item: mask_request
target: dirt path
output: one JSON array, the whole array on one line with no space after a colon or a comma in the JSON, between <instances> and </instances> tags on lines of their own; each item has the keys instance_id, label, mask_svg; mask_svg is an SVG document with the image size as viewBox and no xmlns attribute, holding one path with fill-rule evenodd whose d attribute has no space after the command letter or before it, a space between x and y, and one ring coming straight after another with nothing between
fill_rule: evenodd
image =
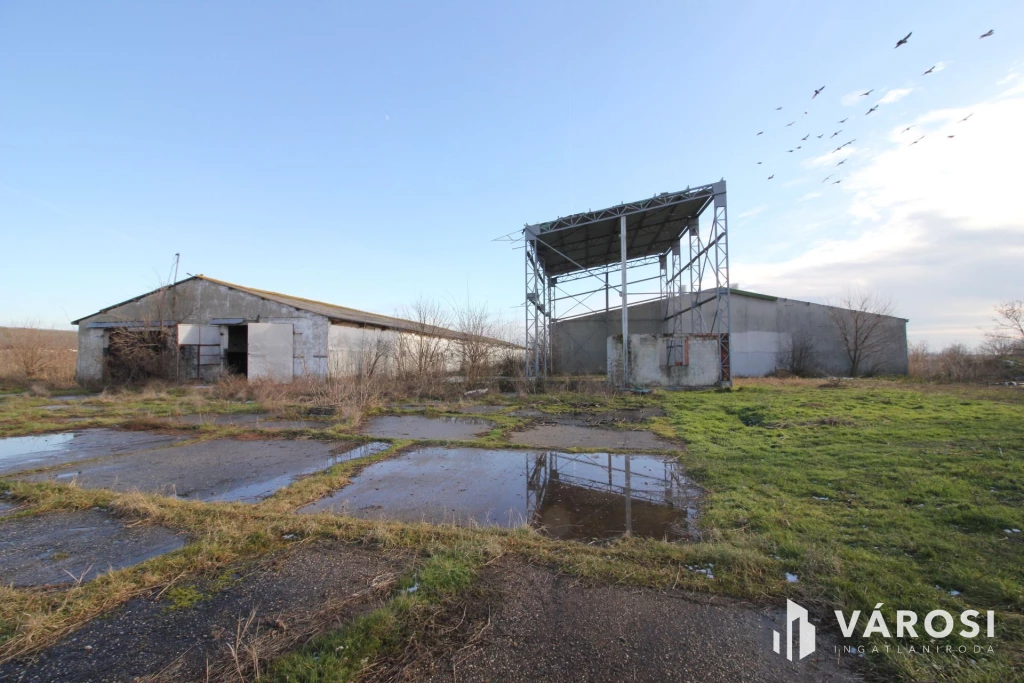
<instances>
[{"instance_id":1,"label":"dirt path","mask_svg":"<svg viewBox=\"0 0 1024 683\"><path fill-rule=\"evenodd\" d=\"M772 652L772 628L785 632L784 615L778 611L764 611L742 602L707 596L633 589L612 586L582 587L571 578L509 559L486 568L479 580L482 597L457 610L458 637L446 636L440 646L432 649L433 655L402 663L376 677L382 680L454 681L699 681L703 683L749 681L861 681L848 665L838 665L829 654L833 647L819 635L817 653L796 664Z\"/></svg>"}]
</instances>

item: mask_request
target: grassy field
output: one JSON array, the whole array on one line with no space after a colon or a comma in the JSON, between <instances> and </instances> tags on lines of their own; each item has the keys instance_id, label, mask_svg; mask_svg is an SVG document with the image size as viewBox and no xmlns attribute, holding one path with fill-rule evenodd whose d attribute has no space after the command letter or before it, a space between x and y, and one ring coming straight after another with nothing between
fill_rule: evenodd
<instances>
[{"instance_id":1,"label":"grassy field","mask_svg":"<svg viewBox=\"0 0 1024 683\"><path fill-rule=\"evenodd\" d=\"M789 596L832 623L832 609L871 611L879 602L891 625L896 609L996 610L995 654L910 658L884 650L866 655L866 674L879 680L1011 681L1024 663L1024 535L1006 532L1024 525L1024 391L1008 387L936 386L886 380L858 380L838 384L801 380L747 380L728 392L658 392L649 397L561 394L489 398L493 402L557 412L615 407L660 406L666 413L654 421L655 432L684 441L687 449L678 455L694 479L707 489L698 543L676 544L633 538L600 547L552 540L528 529L505 530L374 522L322 515L296 517L291 510L348 480L365 462L348 462L297 482L257 505L196 503L144 495L89 491L51 484L0 483L13 496L36 504L31 511L103 507L191 532L196 541L180 551L67 590L52 592L0 589L0 659L40 647L138 593L182 584L287 545L283 538L332 537L372 547L405 548L419 557L416 573L401 579L423 587L414 596L400 592L381 609L336 632L322 633L301 650L270 661L266 680L350 680L370 662L391 656L430 621L426 616L471 584L476 566L508 553L591 580L720 593L776 604ZM146 424L154 417L185 413L260 409L260 404L245 404L188 389L102 395L61 411L44 411L45 397L8 397L0 407L0 436L66 429L65 418L79 416L96 425ZM298 430L277 434L278 438L354 438L355 421L324 430ZM506 431L522 423L515 417L501 415L497 429L469 445L507 445ZM204 425L186 429L194 439L247 434L244 427ZM412 444L397 440L376 459L391 457ZM714 564L714 580L684 568Z\"/></svg>"}]
</instances>

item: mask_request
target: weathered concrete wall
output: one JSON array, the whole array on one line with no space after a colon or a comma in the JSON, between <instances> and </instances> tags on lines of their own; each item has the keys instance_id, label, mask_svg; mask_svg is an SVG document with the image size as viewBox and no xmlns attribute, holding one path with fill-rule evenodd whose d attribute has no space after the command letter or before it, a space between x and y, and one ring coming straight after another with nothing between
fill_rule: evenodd
<instances>
[{"instance_id":1,"label":"weathered concrete wall","mask_svg":"<svg viewBox=\"0 0 1024 683\"><path fill-rule=\"evenodd\" d=\"M830 307L813 303L733 291L731 298L732 358L733 376L764 376L779 367L780 357L796 339L807 338L812 341L818 373L844 375L850 372L850 363L837 328L830 314ZM621 311L613 308L606 318L603 312L554 324L552 331L552 350L558 371L573 374L603 374L608 368L608 337L621 332ZM906 319L884 316L880 334L886 339L881 349L864 363L861 371L881 374L906 374L908 370ZM629 307L630 334L661 334L669 331L664 328L664 303L656 301ZM690 314L683 314L683 333L689 332ZM706 318L711 316L710 306L705 306Z\"/></svg>"},{"instance_id":2,"label":"weathered concrete wall","mask_svg":"<svg viewBox=\"0 0 1024 683\"><path fill-rule=\"evenodd\" d=\"M242 318L246 322L289 323L293 325L293 373L296 377L305 375L326 376L328 365L328 333L329 321L325 317L204 280L186 280L173 287L121 305L103 313L81 320L79 326L78 380L83 381L102 381L103 348L107 330L88 327L90 323L99 322L122 323L151 323L168 322L206 325L216 318Z\"/></svg>"},{"instance_id":3,"label":"weathered concrete wall","mask_svg":"<svg viewBox=\"0 0 1024 683\"><path fill-rule=\"evenodd\" d=\"M691 336L685 340L687 351L685 364L668 365L668 347L671 335L629 334L629 351L630 381L632 386L697 387L715 386L719 381L719 352L717 339ZM607 337L608 380L616 386L622 386L622 335Z\"/></svg>"},{"instance_id":4,"label":"weathered concrete wall","mask_svg":"<svg viewBox=\"0 0 1024 683\"><path fill-rule=\"evenodd\" d=\"M395 331L341 324L333 324L329 326L328 339L328 372L330 376L351 376L392 371L394 366L393 354L397 344L399 333Z\"/></svg>"},{"instance_id":5,"label":"weathered concrete wall","mask_svg":"<svg viewBox=\"0 0 1024 683\"><path fill-rule=\"evenodd\" d=\"M76 378L80 383L87 384L103 382L103 358L105 342L104 329L90 329L80 326L78 337L78 350L76 364Z\"/></svg>"},{"instance_id":6,"label":"weathered concrete wall","mask_svg":"<svg viewBox=\"0 0 1024 683\"><path fill-rule=\"evenodd\" d=\"M621 334L621 308L611 308L606 318L604 312L558 323L552 326L551 335L552 355L556 372L572 374L605 374L607 370L607 351L608 337ZM659 301L629 307L629 321L630 335L637 334L657 335L665 332L664 317L664 304Z\"/></svg>"}]
</instances>

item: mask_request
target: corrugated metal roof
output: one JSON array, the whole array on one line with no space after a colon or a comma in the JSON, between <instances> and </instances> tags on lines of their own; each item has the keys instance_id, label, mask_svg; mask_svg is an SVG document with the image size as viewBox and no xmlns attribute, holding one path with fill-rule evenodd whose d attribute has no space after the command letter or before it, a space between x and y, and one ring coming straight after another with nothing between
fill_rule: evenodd
<instances>
[{"instance_id":1,"label":"corrugated metal roof","mask_svg":"<svg viewBox=\"0 0 1024 683\"><path fill-rule=\"evenodd\" d=\"M250 294L265 299L324 316L334 321L409 332L445 338L460 339L466 337L462 332L399 318L377 314L309 299L249 287L211 278L203 275L196 275L175 283L174 287L191 280L202 280ZM103 309L95 313L71 322L77 325L81 320L101 314L121 306L138 300L159 290L153 291ZM487 337L478 337L478 339L498 345L511 346L515 345L501 340Z\"/></svg>"}]
</instances>

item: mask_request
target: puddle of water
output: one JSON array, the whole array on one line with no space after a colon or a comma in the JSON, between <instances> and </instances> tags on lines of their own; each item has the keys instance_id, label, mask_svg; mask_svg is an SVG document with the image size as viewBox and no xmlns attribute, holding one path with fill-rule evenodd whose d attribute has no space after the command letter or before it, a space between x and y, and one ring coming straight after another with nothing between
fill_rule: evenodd
<instances>
[{"instance_id":1,"label":"puddle of water","mask_svg":"<svg viewBox=\"0 0 1024 683\"><path fill-rule=\"evenodd\" d=\"M416 415L405 415L403 416L384 416L371 419L363 431L366 435L388 438L401 438L450 440L472 439L494 428L494 422L486 419L467 417L444 417L432 418Z\"/></svg>"},{"instance_id":2,"label":"puddle of water","mask_svg":"<svg viewBox=\"0 0 1024 683\"><path fill-rule=\"evenodd\" d=\"M345 488L298 511L303 513L332 512L362 517L506 527L531 524L552 537L566 539L601 540L629 534L669 540L688 538L701 491L686 478L675 460L649 455L580 454L470 449L425 448L367 467Z\"/></svg>"},{"instance_id":3,"label":"puddle of water","mask_svg":"<svg viewBox=\"0 0 1024 683\"><path fill-rule=\"evenodd\" d=\"M331 455L322 465L310 467L298 472L282 474L271 478L244 484L202 499L214 501L239 502L254 503L270 496L278 490L287 486L295 480L301 477L311 475L341 463L365 457L385 450L391 445L383 442L372 442L344 452Z\"/></svg>"},{"instance_id":4,"label":"puddle of water","mask_svg":"<svg viewBox=\"0 0 1024 683\"><path fill-rule=\"evenodd\" d=\"M88 429L72 432L0 439L0 475L27 469L59 464L77 460L145 450L172 443L182 438L145 432L125 432L107 429Z\"/></svg>"},{"instance_id":5,"label":"puddle of water","mask_svg":"<svg viewBox=\"0 0 1024 683\"><path fill-rule=\"evenodd\" d=\"M32 454L66 450L75 437L75 433L60 433L43 435L5 438L0 439L0 461L24 457Z\"/></svg>"}]
</instances>

